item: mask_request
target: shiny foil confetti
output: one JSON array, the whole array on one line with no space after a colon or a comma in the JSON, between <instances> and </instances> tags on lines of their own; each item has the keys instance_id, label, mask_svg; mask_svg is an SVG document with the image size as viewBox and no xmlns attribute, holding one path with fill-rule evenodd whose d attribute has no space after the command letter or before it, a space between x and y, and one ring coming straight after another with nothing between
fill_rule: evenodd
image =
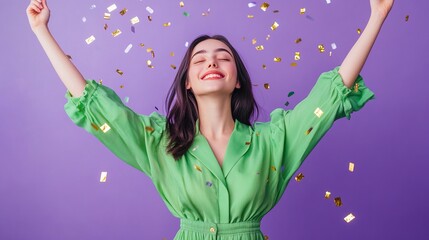
<instances>
[{"instance_id":1,"label":"shiny foil confetti","mask_svg":"<svg viewBox=\"0 0 429 240\"><path fill-rule=\"evenodd\" d=\"M195 146L192 150L192 151L196 151L199 147L199 145Z\"/></svg>"},{"instance_id":2,"label":"shiny foil confetti","mask_svg":"<svg viewBox=\"0 0 429 240\"><path fill-rule=\"evenodd\" d=\"M107 172L101 172L100 177L100 182L106 182L107 178Z\"/></svg>"},{"instance_id":3,"label":"shiny foil confetti","mask_svg":"<svg viewBox=\"0 0 429 240\"><path fill-rule=\"evenodd\" d=\"M357 30L358 35L359 34L360 35L362 31L359 27Z\"/></svg>"},{"instance_id":4,"label":"shiny foil confetti","mask_svg":"<svg viewBox=\"0 0 429 240\"><path fill-rule=\"evenodd\" d=\"M282 59L280 57L276 57L272 60L274 60L274 62L281 62Z\"/></svg>"},{"instance_id":5,"label":"shiny foil confetti","mask_svg":"<svg viewBox=\"0 0 429 240\"><path fill-rule=\"evenodd\" d=\"M277 170L275 166L271 166L271 170L274 171L276 171Z\"/></svg>"},{"instance_id":6,"label":"shiny foil confetti","mask_svg":"<svg viewBox=\"0 0 429 240\"><path fill-rule=\"evenodd\" d=\"M120 13L122 16L125 15L128 10L125 8L121 10Z\"/></svg>"},{"instance_id":7,"label":"shiny foil confetti","mask_svg":"<svg viewBox=\"0 0 429 240\"><path fill-rule=\"evenodd\" d=\"M95 42L95 38L93 35L91 36L85 40L88 45L92 43L94 40Z\"/></svg>"},{"instance_id":8,"label":"shiny foil confetti","mask_svg":"<svg viewBox=\"0 0 429 240\"><path fill-rule=\"evenodd\" d=\"M249 15L251 14L247 15L247 17L251 19L252 18L254 18L254 15Z\"/></svg>"},{"instance_id":9,"label":"shiny foil confetti","mask_svg":"<svg viewBox=\"0 0 429 240\"><path fill-rule=\"evenodd\" d=\"M355 216L351 213L345 217L344 220L348 223L350 223L354 218L355 220Z\"/></svg>"},{"instance_id":10,"label":"shiny foil confetti","mask_svg":"<svg viewBox=\"0 0 429 240\"><path fill-rule=\"evenodd\" d=\"M269 88L270 90L270 86L269 83L265 83L264 86L264 88L268 90Z\"/></svg>"},{"instance_id":11,"label":"shiny foil confetti","mask_svg":"<svg viewBox=\"0 0 429 240\"><path fill-rule=\"evenodd\" d=\"M334 202L337 207L343 206L342 205L342 201L340 197L336 197L335 199L334 197Z\"/></svg>"},{"instance_id":12,"label":"shiny foil confetti","mask_svg":"<svg viewBox=\"0 0 429 240\"><path fill-rule=\"evenodd\" d=\"M248 3L248 8L251 8L256 6L256 2L252 2Z\"/></svg>"},{"instance_id":13,"label":"shiny foil confetti","mask_svg":"<svg viewBox=\"0 0 429 240\"><path fill-rule=\"evenodd\" d=\"M123 75L123 71L122 71L118 69L116 71L119 75Z\"/></svg>"},{"instance_id":14,"label":"shiny foil confetti","mask_svg":"<svg viewBox=\"0 0 429 240\"><path fill-rule=\"evenodd\" d=\"M301 60L300 59L300 52L295 52L295 56L294 57L295 61Z\"/></svg>"},{"instance_id":15,"label":"shiny foil confetti","mask_svg":"<svg viewBox=\"0 0 429 240\"><path fill-rule=\"evenodd\" d=\"M131 49L133 46L132 44L129 44L124 51L126 53L128 53Z\"/></svg>"},{"instance_id":16,"label":"shiny foil confetti","mask_svg":"<svg viewBox=\"0 0 429 240\"><path fill-rule=\"evenodd\" d=\"M314 112L315 115L319 118L323 115L323 111L319 108L317 108Z\"/></svg>"},{"instance_id":17,"label":"shiny foil confetti","mask_svg":"<svg viewBox=\"0 0 429 240\"><path fill-rule=\"evenodd\" d=\"M318 48L321 53L325 52L325 48L323 44L319 44L318 47Z\"/></svg>"},{"instance_id":18,"label":"shiny foil confetti","mask_svg":"<svg viewBox=\"0 0 429 240\"><path fill-rule=\"evenodd\" d=\"M350 162L349 165L349 170L350 172L354 172L354 163Z\"/></svg>"},{"instance_id":19,"label":"shiny foil confetti","mask_svg":"<svg viewBox=\"0 0 429 240\"><path fill-rule=\"evenodd\" d=\"M264 50L264 46L263 45L260 45L255 47L256 49L256 50L260 51Z\"/></svg>"},{"instance_id":20,"label":"shiny foil confetti","mask_svg":"<svg viewBox=\"0 0 429 240\"><path fill-rule=\"evenodd\" d=\"M306 13L306 8L301 8L300 11L301 16L302 15Z\"/></svg>"},{"instance_id":21,"label":"shiny foil confetti","mask_svg":"<svg viewBox=\"0 0 429 240\"><path fill-rule=\"evenodd\" d=\"M84 22L85 23L87 19L85 18L87 17L82 17L82 22Z\"/></svg>"},{"instance_id":22,"label":"shiny foil confetti","mask_svg":"<svg viewBox=\"0 0 429 240\"><path fill-rule=\"evenodd\" d=\"M183 1L182 0L179 4L180 7L184 7L185 5Z\"/></svg>"},{"instance_id":23,"label":"shiny foil confetti","mask_svg":"<svg viewBox=\"0 0 429 240\"><path fill-rule=\"evenodd\" d=\"M296 44L300 43L302 40L301 38L297 38L295 41Z\"/></svg>"},{"instance_id":24,"label":"shiny foil confetti","mask_svg":"<svg viewBox=\"0 0 429 240\"><path fill-rule=\"evenodd\" d=\"M111 14L109 13L104 13L104 19L106 20L110 20Z\"/></svg>"},{"instance_id":25,"label":"shiny foil confetti","mask_svg":"<svg viewBox=\"0 0 429 240\"><path fill-rule=\"evenodd\" d=\"M170 52L170 56L173 57L175 56L175 53L174 52Z\"/></svg>"},{"instance_id":26,"label":"shiny foil confetti","mask_svg":"<svg viewBox=\"0 0 429 240\"><path fill-rule=\"evenodd\" d=\"M267 68L265 64L263 64L262 67L264 70Z\"/></svg>"},{"instance_id":27,"label":"shiny foil confetti","mask_svg":"<svg viewBox=\"0 0 429 240\"><path fill-rule=\"evenodd\" d=\"M324 195L325 199L329 199L331 194L331 192L327 191L325 193L325 197Z\"/></svg>"},{"instance_id":28,"label":"shiny foil confetti","mask_svg":"<svg viewBox=\"0 0 429 240\"><path fill-rule=\"evenodd\" d=\"M145 129L145 130L149 132L153 132L154 130L154 128L150 126L146 126Z\"/></svg>"},{"instance_id":29,"label":"shiny foil confetti","mask_svg":"<svg viewBox=\"0 0 429 240\"><path fill-rule=\"evenodd\" d=\"M269 4L265 2L263 3L262 3L261 7L260 5L261 10L266 11L269 6Z\"/></svg>"},{"instance_id":30,"label":"shiny foil confetti","mask_svg":"<svg viewBox=\"0 0 429 240\"><path fill-rule=\"evenodd\" d=\"M176 69L176 65L172 64L171 63L170 67L175 70Z\"/></svg>"},{"instance_id":31,"label":"shiny foil confetti","mask_svg":"<svg viewBox=\"0 0 429 240\"><path fill-rule=\"evenodd\" d=\"M143 43L138 44L142 47L146 46L143 44L145 43Z\"/></svg>"},{"instance_id":32,"label":"shiny foil confetti","mask_svg":"<svg viewBox=\"0 0 429 240\"><path fill-rule=\"evenodd\" d=\"M155 54L152 48L148 48L146 49L147 53L151 53L153 59L154 57L155 59Z\"/></svg>"},{"instance_id":33,"label":"shiny foil confetti","mask_svg":"<svg viewBox=\"0 0 429 240\"><path fill-rule=\"evenodd\" d=\"M92 126L94 130L98 131L99 130L98 126L93 123L91 123L91 127Z\"/></svg>"},{"instance_id":34,"label":"shiny foil confetti","mask_svg":"<svg viewBox=\"0 0 429 240\"><path fill-rule=\"evenodd\" d=\"M295 62L293 62L289 65L292 67L296 67L297 65L297 63Z\"/></svg>"},{"instance_id":35,"label":"shiny foil confetti","mask_svg":"<svg viewBox=\"0 0 429 240\"><path fill-rule=\"evenodd\" d=\"M151 7L147 6L146 8L147 12L149 12L151 14L155 13L154 12L154 11Z\"/></svg>"},{"instance_id":36,"label":"shiny foil confetti","mask_svg":"<svg viewBox=\"0 0 429 240\"><path fill-rule=\"evenodd\" d=\"M270 38L270 35L268 34L266 38L267 42Z\"/></svg>"},{"instance_id":37,"label":"shiny foil confetti","mask_svg":"<svg viewBox=\"0 0 429 240\"><path fill-rule=\"evenodd\" d=\"M331 47L334 51L337 47L338 46L334 43L333 44L332 42Z\"/></svg>"},{"instance_id":38,"label":"shiny foil confetti","mask_svg":"<svg viewBox=\"0 0 429 240\"><path fill-rule=\"evenodd\" d=\"M358 91L359 87L359 84L357 83L355 83L354 88L354 92L358 92L359 90Z\"/></svg>"},{"instance_id":39,"label":"shiny foil confetti","mask_svg":"<svg viewBox=\"0 0 429 240\"><path fill-rule=\"evenodd\" d=\"M163 26L166 27L170 27L171 26L171 22L166 22L168 23L164 23Z\"/></svg>"},{"instance_id":40,"label":"shiny foil confetti","mask_svg":"<svg viewBox=\"0 0 429 240\"><path fill-rule=\"evenodd\" d=\"M254 39L253 37L252 42L253 45L257 43L257 41L255 37Z\"/></svg>"},{"instance_id":41,"label":"shiny foil confetti","mask_svg":"<svg viewBox=\"0 0 429 240\"><path fill-rule=\"evenodd\" d=\"M406 15L405 20L407 23L409 20L409 15Z\"/></svg>"},{"instance_id":42,"label":"shiny foil confetti","mask_svg":"<svg viewBox=\"0 0 429 240\"><path fill-rule=\"evenodd\" d=\"M104 123L100 128L104 133L108 132L111 128L110 127L107 123Z\"/></svg>"},{"instance_id":43,"label":"shiny foil confetti","mask_svg":"<svg viewBox=\"0 0 429 240\"><path fill-rule=\"evenodd\" d=\"M295 178L296 181L299 182L304 178L304 175L301 173L299 173Z\"/></svg>"},{"instance_id":44,"label":"shiny foil confetti","mask_svg":"<svg viewBox=\"0 0 429 240\"><path fill-rule=\"evenodd\" d=\"M305 134L307 135L310 134L313 129L313 127L311 127L307 130L306 130Z\"/></svg>"},{"instance_id":45,"label":"shiny foil confetti","mask_svg":"<svg viewBox=\"0 0 429 240\"><path fill-rule=\"evenodd\" d=\"M154 68L154 66L152 64L151 60L147 60L147 66L150 68Z\"/></svg>"},{"instance_id":46,"label":"shiny foil confetti","mask_svg":"<svg viewBox=\"0 0 429 240\"><path fill-rule=\"evenodd\" d=\"M104 30L107 30L108 26L107 24L104 24Z\"/></svg>"},{"instance_id":47,"label":"shiny foil confetti","mask_svg":"<svg viewBox=\"0 0 429 240\"><path fill-rule=\"evenodd\" d=\"M116 37L122 33L120 29L118 29L114 31L113 30L112 35L114 37Z\"/></svg>"},{"instance_id":48,"label":"shiny foil confetti","mask_svg":"<svg viewBox=\"0 0 429 240\"><path fill-rule=\"evenodd\" d=\"M140 21L138 17L137 16L135 17L130 20L133 25L139 23Z\"/></svg>"},{"instance_id":49,"label":"shiny foil confetti","mask_svg":"<svg viewBox=\"0 0 429 240\"><path fill-rule=\"evenodd\" d=\"M279 25L276 21L272 24L271 29L272 31L273 29L273 31L277 29L279 26Z\"/></svg>"},{"instance_id":50,"label":"shiny foil confetti","mask_svg":"<svg viewBox=\"0 0 429 240\"><path fill-rule=\"evenodd\" d=\"M152 17L150 16L147 17L149 21L152 21Z\"/></svg>"},{"instance_id":51,"label":"shiny foil confetti","mask_svg":"<svg viewBox=\"0 0 429 240\"><path fill-rule=\"evenodd\" d=\"M99 81L100 86L101 85L103 84L103 80L101 78Z\"/></svg>"},{"instance_id":52,"label":"shiny foil confetti","mask_svg":"<svg viewBox=\"0 0 429 240\"><path fill-rule=\"evenodd\" d=\"M183 14L186 18L187 17L191 15L187 12L185 11L184 10Z\"/></svg>"},{"instance_id":53,"label":"shiny foil confetti","mask_svg":"<svg viewBox=\"0 0 429 240\"><path fill-rule=\"evenodd\" d=\"M195 164L194 167L197 171L202 172L202 169L200 168L201 167Z\"/></svg>"},{"instance_id":54,"label":"shiny foil confetti","mask_svg":"<svg viewBox=\"0 0 429 240\"><path fill-rule=\"evenodd\" d=\"M110 12L111 12L117 9L117 8L116 4L113 4L106 9Z\"/></svg>"}]
</instances>

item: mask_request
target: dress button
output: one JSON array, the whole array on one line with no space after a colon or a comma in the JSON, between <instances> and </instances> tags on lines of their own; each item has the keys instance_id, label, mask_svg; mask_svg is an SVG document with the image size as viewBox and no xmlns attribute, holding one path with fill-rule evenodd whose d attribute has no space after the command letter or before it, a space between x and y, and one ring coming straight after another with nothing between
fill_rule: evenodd
<instances>
[{"instance_id":1,"label":"dress button","mask_svg":"<svg viewBox=\"0 0 429 240\"><path fill-rule=\"evenodd\" d=\"M214 233L215 232L215 228L213 227L211 227L210 230L210 232Z\"/></svg>"}]
</instances>

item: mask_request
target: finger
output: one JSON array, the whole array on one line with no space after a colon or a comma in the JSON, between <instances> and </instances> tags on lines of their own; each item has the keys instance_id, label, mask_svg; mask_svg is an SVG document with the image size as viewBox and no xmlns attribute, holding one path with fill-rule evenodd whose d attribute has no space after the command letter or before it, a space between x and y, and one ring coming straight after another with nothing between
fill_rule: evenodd
<instances>
[{"instance_id":1,"label":"finger","mask_svg":"<svg viewBox=\"0 0 429 240\"><path fill-rule=\"evenodd\" d=\"M41 4L42 2L43 7L47 7L47 3L46 0L41 0Z\"/></svg>"},{"instance_id":2,"label":"finger","mask_svg":"<svg viewBox=\"0 0 429 240\"><path fill-rule=\"evenodd\" d=\"M41 3L37 0L32 0L32 2L31 3L35 5L40 9L44 8L43 7Z\"/></svg>"},{"instance_id":3,"label":"finger","mask_svg":"<svg viewBox=\"0 0 429 240\"><path fill-rule=\"evenodd\" d=\"M41 11L41 7L39 7L35 2L34 5L33 3L31 7L36 11L39 12Z\"/></svg>"}]
</instances>

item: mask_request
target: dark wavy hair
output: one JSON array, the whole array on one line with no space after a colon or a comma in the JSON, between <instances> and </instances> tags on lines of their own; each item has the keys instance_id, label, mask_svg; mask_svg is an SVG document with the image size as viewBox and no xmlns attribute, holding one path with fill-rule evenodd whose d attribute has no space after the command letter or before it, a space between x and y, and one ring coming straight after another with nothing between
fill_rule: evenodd
<instances>
[{"instance_id":1,"label":"dark wavy hair","mask_svg":"<svg viewBox=\"0 0 429 240\"><path fill-rule=\"evenodd\" d=\"M240 84L240 88L236 88L232 94L231 105L232 115L233 119L245 124L251 126L251 120L256 119L259 113L259 109L253 95L250 77L238 53L224 36L220 35L209 36L203 35L195 39L190 45L183 59L176 75L173 83L170 88L165 102L167 111L167 119L166 126L169 136L169 140L167 148L167 152L173 155L174 159L177 160L186 153L192 144L196 133L196 121L198 118L198 107L196 99L191 90L186 89L186 83L188 76L188 71L190 64L192 51L197 44L208 39L214 39L222 42L230 48L234 57L237 70L237 77Z\"/></svg>"}]
</instances>

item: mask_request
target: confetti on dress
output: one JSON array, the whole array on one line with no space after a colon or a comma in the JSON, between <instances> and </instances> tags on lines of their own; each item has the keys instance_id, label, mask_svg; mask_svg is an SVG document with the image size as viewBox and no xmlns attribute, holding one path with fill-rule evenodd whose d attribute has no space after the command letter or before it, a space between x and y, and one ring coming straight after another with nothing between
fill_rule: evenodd
<instances>
[{"instance_id":1,"label":"confetti on dress","mask_svg":"<svg viewBox=\"0 0 429 240\"><path fill-rule=\"evenodd\" d=\"M311 127L307 130L306 130L305 134L308 135L310 134L313 129L313 127Z\"/></svg>"},{"instance_id":2,"label":"confetti on dress","mask_svg":"<svg viewBox=\"0 0 429 240\"><path fill-rule=\"evenodd\" d=\"M117 8L116 4L113 4L106 9L110 12L111 12L117 9Z\"/></svg>"},{"instance_id":3,"label":"confetti on dress","mask_svg":"<svg viewBox=\"0 0 429 240\"><path fill-rule=\"evenodd\" d=\"M154 130L154 128L150 126L146 126L145 129L147 132L153 132Z\"/></svg>"},{"instance_id":4,"label":"confetti on dress","mask_svg":"<svg viewBox=\"0 0 429 240\"><path fill-rule=\"evenodd\" d=\"M301 173L299 173L295 178L296 181L299 182L304 178L304 175Z\"/></svg>"},{"instance_id":5,"label":"confetti on dress","mask_svg":"<svg viewBox=\"0 0 429 240\"><path fill-rule=\"evenodd\" d=\"M151 14L155 13L154 12L154 10L149 6L146 7L147 12L149 12Z\"/></svg>"},{"instance_id":6,"label":"confetti on dress","mask_svg":"<svg viewBox=\"0 0 429 240\"><path fill-rule=\"evenodd\" d=\"M140 21L138 17L137 16L135 17L130 20L133 25L139 23Z\"/></svg>"},{"instance_id":7,"label":"confetti on dress","mask_svg":"<svg viewBox=\"0 0 429 240\"><path fill-rule=\"evenodd\" d=\"M350 223L354 218L355 220L355 216L351 213L345 217L344 220L348 223Z\"/></svg>"},{"instance_id":8,"label":"confetti on dress","mask_svg":"<svg viewBox=\"0 0 429 240\"><path fill-rule=\"evenodd\" d=\"M262 4L260 8L262 9L260 10L266 11L269 6L270 5L266 2L262 3Z\"/></svg>"},{"instance_id":9,"label":"confetti on dress","mask_svg":"<svg viewBox=\"0 0 429 240\"><path fill-rule=\"evenodd\" d=\"M131 49L133 46L132 44L129 44L124 51L126 53L128 53Z\"/></svg>"},{"instance_id":10,"label":"confetti on dress","mask_svg":"<svg viewBox=\"0 0 429 240\"><path fill-rule=\"evenodd\" d=\"M343 206L342 205L342 201L340 197L336 197L335 199L334 197L334 202L337 207Z\"/></svg>"},{"instance_id":11,"label":"confetti on dress","mask_svg":"<svg viewBox=\"0 0 429 240\"><path fill-rule=\"evenodd\" d=\"M206 186L211 187L212 186L212 182L208 181L206 182Z\"/></svg>"},{"instance_id":12,"label":"confetti on dress","mask_svg":"<svg viewBox=\"0 0 429 240\"><path fill-rule=\"evenodd\" d=\"M354 163L350 162L349 165L349 170L350 172L354 172Z\"/></svg>"},{"instance_id":13,"label":"confetti on dress","mask_svg":"<svg viewBox=\"0 0 429 240\"><path fill-rule=\"evenodd\" d=\"M208 16L210 13L210 7L207 11L202 13L202 16Z\"/></svg>"},{"instance_id":14,"label":"confetti on dress","mask_svg":"<svg viewBox=\"0 0 429 240\"><path fill-rule=\"evenodd\" d=\"M325 197L324 195L325 199L329 199L331 194L331 192L327 191L325 193Z\"/></svg>"},{"instance_id":15,"label":"confetti on dress","mask_svg":"<svg viewBox=\"0 0 429 240\"><path fill-rule=\"evenodd\" d=\"M271 170L274 171L276 171L277 170L275 166L271 166Z\"/></svg>"},{"instance_id":16,"label":"confetti on dress","mask_svg":"<svg viewBox=\"0 0 429 240\"><path fill-rule=\"evenodd\" d=\"M319 118L323 115L323 111L319 108L317 108L314 112L315 115Z\"/></svg>"},{"instance_id":17,"label":"confetti on dress","mask_svg":"<svg viewBox=\"0 0 429 240\"><path fill-rule=\"evenodd\" d=\"M197 171L202 172L202 169L200 168L201 167L195 164L194 167Z\"/></svg>"},{"instance_id":18,"label":"confetti on dress","mask_svg":"<svg viewBox=\"0 0 429 240\"><path fill-rule=\"evenodd\" d=\"M111 128L110 127L107 123L104 123L100 128L104 133L108 132Z\"/></svg>"},{"instance_id":19,"label":"confetti on dress","mask_svg":"<svg viewBox=\"0 0 429 240\"><path fill-rule=\"evenodd\" d=\"M103 172L105 171L101 172L100 177L100 182L106 182L107 178L107 172Z\"/></svg>"},{"instance_id":20,"label":"confetti on dress","mask_svg":"<svg viewBox=\"0 0 429 240\"><path fill-rule=\"evenodd\" d=\"M272 24L271 29L272 31L273 29L273 31L277 29L279 26L279 25L276 21Z\"/></svg>"},{"instance_id":21,"label":"confetti on dress","mask_svg":"<svg viewBox=\"0 0 429 240\"><path fill-rule=\"evenodd\" d=\"M94 35L91 35L90 37L85 40L88 45L92 43L92 42L96 40L95 39Z\"/></svg>"},{"instance_id":22,"label":"confetti on dress","mask_svg":"<svg viewBox=\"0 0 429 240\"><path fill-rule=\"evenodd\" d=\"M116 30L112 32L112 36L115 37L119 36L121 33L122 33L120 29L116 29Z\"/></svg>"},{"instance_id":23,"label":"confetti on dress","mask_svg":"<svg viewBox=\"0 0 429 240\"><path fill-rule=\"evenodd\" d=\"M269 88L270 90L270 86L269 83L265 83L264 86L264 88L268 90Z\"/></svg>"}]
</instances>

